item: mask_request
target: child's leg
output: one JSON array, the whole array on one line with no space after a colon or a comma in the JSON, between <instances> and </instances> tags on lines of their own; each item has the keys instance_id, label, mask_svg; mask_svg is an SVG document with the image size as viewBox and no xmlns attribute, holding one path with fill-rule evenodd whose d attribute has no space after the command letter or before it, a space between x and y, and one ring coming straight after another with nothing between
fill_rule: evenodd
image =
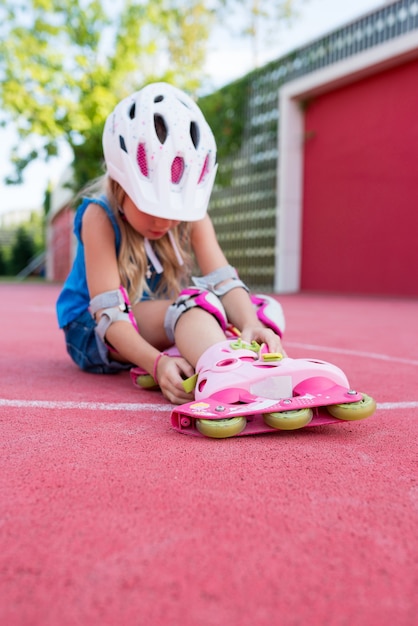
<instances>
[{"instance_id":1,"label":"child's leg","mask_svg":"<svg viewBox=\"0 0 418 626\"><path fill-rule=\"evenodd\" d=\"M169 348L173 343L167 336L164 327L164 322L167 311L172 301L167 300L146 300L137 303L132 307L138 326L140 334L145 340L159 350L163 351Z\"/></svg>"},{"instance_id":2,"label":"child's leg","mask_svg":"<svg viewBox=\"0 0 418 626\"><path fill-rule=\"evenodd\" d=\"M212 314L205 310L195 307L182 314L177 323L175 329L175 342L180 352L194 368L198 360L205 350L215 344L225 340L225 334L217 320Z\"/></svg>"},{"instance_id":3,"label":"child's leg","mask_svg":"<svg viewBox=\"0 0 418 626\"><path fill-rule=\"evenodd\" d=\"M173 305L172 301L164 300L147 300L137 303L132 307L141 336L152 345L162 351L167 349L175 343L181 355L194 366L201 355L207 348L216 343L225 339L225 334L218 320L212 313L198 306L184 310L175 322L174 338L168 338L164 327L169 307ZM215 301L217 297L210 296ZM219 308L223 307L219 302Z\"/></svg>"},{"instance_id":4,"label":"child's leg","mask_svg":"<svg viewBox=\"0 0 418 626\"><path fill-rule=\"evenodd\" d=\"M194 367L200 357L206 349L214 344L224 340L227 323L226 313L220 299L214 294L202 288L191 287L182 291L176 301L168 308L164 324L167 336L173 341L184 358Z\"/></svg>"}]
</instances>

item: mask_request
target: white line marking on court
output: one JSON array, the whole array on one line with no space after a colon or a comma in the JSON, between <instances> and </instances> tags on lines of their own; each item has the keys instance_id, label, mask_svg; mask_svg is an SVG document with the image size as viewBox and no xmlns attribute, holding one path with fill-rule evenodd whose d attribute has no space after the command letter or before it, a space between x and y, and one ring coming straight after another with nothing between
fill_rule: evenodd
<instances>
[{"instance_id":1,"label":"white line marking on court","mask_svg":"<svg viewBox=\"0 0 418 626\"><path fill-rule=\"evenodd\" d=\"M418 400L417 402L413 401L409 402L395 402L397 403L392 402L378 403L377 405L377 409L385 410L400 409L417 409L418 407Z\"/></svg>"},{"instance_id":2,"label":"white line marking on court","mask_svg":"<svg viewBox=\"0 0 418 626\"><path fill-rule=\"evenodd\" d=\"M400 357L371 352L365 352L347 349L324 346L294 342L285 342L285 346L289 346L299 348L335 353L374 359L418 366L418 360L407 359Z\"/></svg>"},{"instance_id":3,"label":"white line marking on court","mask_svg":"<svg viewBox=\"0 0 418 626\"><path fill-rule=\"evenodd\" d=\"M32 400L22 400L4 399L0 398L0 407L23 408L39 408L57 410L84 410L107 411L141 411L168 412L173 409L173 405L165 404L141 403L108 403L86 402L56 401ZM418 409L418 401L405 401L403 402L393 402L377 403L377 410L415 409Z\"/></svg>"},{"instance_id":4,"label":"white line marking on court","mask_svg":"<svg viewBox=\"0 0 418 626\"><path fill-rule=\"evenodd\" d=\"M67 409L74 410L118 411L145 411L143 410L162 412L171 410L171 405L163 404L141 403L113 403L91 402L54 401L38 400L24 400L0 399L0 406L20 408L31 408L58 409L63 410Z\"/></svg>"}]
</instances>

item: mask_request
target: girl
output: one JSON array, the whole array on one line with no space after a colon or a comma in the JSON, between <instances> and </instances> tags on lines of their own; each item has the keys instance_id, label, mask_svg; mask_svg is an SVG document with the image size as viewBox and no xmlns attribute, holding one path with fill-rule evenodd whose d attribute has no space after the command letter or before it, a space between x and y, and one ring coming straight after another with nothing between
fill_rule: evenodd
<instances>
[{"instance_id":1,"label":"girl","mask_svg":"<svg viewBox=\"0 0 418 626\"><path fill-rule=\"evenodd\" d=\"M58 321L65 334L67 349L73 360L85 371L110 373L136 366L143 368L154 377L167 399L173 403L189 402L193 397L184 391L182 381L193 374L198 359L207 348L225 339L225 329L229 323L240 329L243 341L266 343L272 352L283 351L279 334L284 329L264 318L271 329L261 322L247 289L225 257L218 243L212 223L206 212L217 168L215 139L198 106L185 93L166 83L153 83L120 102L106 121L103 137L104 155L107 173L88 193L77 210L75 224L78 247L74 264L57 302ZM193 258L203 277L193 279L195 286L189 289ZM175 343L181 356L166 356L163 351Z\"/></svg>"}]
</instances>

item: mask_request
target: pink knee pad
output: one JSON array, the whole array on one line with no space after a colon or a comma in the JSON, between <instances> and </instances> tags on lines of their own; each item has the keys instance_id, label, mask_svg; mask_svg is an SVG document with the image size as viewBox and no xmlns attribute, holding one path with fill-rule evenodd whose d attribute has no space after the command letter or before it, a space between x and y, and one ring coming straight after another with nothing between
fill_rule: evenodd
<instances>
[{"instance_id":1,"label":"pink knee pad","mask_svg":"<svg viewBox=\"0 0 418 626\"><path fill-rule=\"evenodd\" d=\"M250 296L252 302L255 307L258 318L265 326L271 329L281 337L282 337L285 329L285 319L282 307L278 301L271 297L265 295L258 294Z\"/></svg>"},{"instance_id":2,"label":"pink knee pad","mask_svg":"<svg viewBox=\"0 0 418 626\"><path fill-rule=\"evenodd\" d=\"M170 340L174 342L174 330L178 320L181 315L188 310L195 307L199 307L208 312L215 317L224 331L226 330L228 324L225 310L219 298L209 291L200 288L190 287L181 291L177 299L168 309L165 317L164 326L167 335Z\"/></svg>"}]
</instances>

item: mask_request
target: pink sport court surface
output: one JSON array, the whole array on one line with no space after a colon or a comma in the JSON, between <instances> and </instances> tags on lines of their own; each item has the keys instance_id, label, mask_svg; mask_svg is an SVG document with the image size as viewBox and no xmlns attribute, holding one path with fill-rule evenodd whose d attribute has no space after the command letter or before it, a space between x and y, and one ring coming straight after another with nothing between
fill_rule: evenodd
<instances>
[{"instance_id":1,"label":"pink sport court surface","mask_svg":"<svg viewBox=\"0 0 418 626\"><path fill-rule=\"evenodd\" d=\"M342 367L354 388L375 397L379 409L369 419L290 432L218 440L186 436L171 429L169 404L159 392L134 389L128 373L108 377L79 372L66 354L63 337L56 324L54 307L60 286L40 283L0 284L1 375L0 380L0 624L6 626L283 626L294 625L416 626L418 622L418 495L417 472L418 408L418 300L299 294L280 297L287 319L285 345L291 357L317 357Z\"/></svg>"}]
</instances>

